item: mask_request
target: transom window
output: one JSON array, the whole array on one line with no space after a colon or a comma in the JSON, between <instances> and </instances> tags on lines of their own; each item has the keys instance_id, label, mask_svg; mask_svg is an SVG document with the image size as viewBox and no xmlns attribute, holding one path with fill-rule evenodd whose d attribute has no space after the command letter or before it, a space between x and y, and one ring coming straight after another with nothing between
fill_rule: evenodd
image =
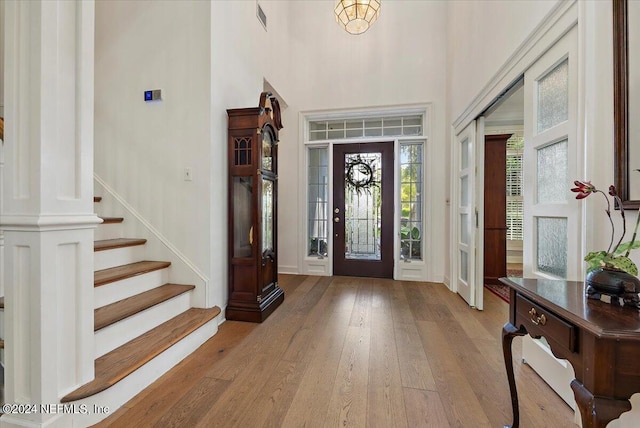
<instances>
[{"instance_id":1,"label":"transom window","mask_svg":"<svg viewBox=\"0 0 640 428\"><path fill-rule=\"evenodd\" d=\"M309 121L309 141L335 140L354 138L360 138L386 136L413 136L422 135L423 131L423 115L392 116L361 118L354 118L335 120L331 120Z\"/></svg>"}]
</instances>

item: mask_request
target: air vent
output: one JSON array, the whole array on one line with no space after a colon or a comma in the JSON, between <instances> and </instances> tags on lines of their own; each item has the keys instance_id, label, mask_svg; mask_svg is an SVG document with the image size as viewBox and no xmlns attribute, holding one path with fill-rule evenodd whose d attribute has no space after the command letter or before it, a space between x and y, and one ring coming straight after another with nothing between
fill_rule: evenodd
<instances>
[{"instance_id":1,"label":"air vent","mask_svg":"<svg viewBox=\"0 0 640 428\"><path fill-rule=\"evenodd\" d=\"M257 11L256 13L258 20L261 22L266 32L267 28L267 17L265 13L258 2L256 2L257 7Z\"/></svg>"}]
</instances>

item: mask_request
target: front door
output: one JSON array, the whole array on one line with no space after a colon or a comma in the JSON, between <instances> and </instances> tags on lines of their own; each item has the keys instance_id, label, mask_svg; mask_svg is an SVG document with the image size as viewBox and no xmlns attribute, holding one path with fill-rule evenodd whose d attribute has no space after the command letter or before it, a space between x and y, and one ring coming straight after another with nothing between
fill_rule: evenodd
<instances>
[{"instance_id":1,"label":"front door","mask_svg":"<svg viewBox=\"0 0 640 428\"><path fill-rule=\"evenodd\" d=\"M334 145L334 204L332 216L333 220L333 275L393 278L393 176L393 142L378 143Z\"/></svg>"}]
</instances>

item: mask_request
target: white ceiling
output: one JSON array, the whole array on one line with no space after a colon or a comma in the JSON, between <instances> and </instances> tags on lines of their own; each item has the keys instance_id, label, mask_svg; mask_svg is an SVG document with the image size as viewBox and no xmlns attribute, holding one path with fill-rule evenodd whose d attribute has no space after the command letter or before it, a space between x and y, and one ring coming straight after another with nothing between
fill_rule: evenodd
<instances>
[{"instance_id":1,"label":"white ceiling","mask_svg":"<svg viewBox=\"0 0 640 428\"><path fill-rule=\"evenodd\" d=\"M485 117L485 126L523 125L524 115L524 100L523 87L521 87L517 90L506 99L501 101L497 108L488 116Z\"/></svg>"}]
</instances>

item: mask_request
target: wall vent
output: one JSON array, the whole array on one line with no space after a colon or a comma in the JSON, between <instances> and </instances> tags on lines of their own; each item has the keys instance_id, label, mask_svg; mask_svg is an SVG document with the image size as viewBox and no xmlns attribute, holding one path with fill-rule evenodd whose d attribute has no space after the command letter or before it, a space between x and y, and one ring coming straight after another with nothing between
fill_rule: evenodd
<instances>
[{"instance_id":1,"label":"wall vent","mask_svg":"<svg viewBox=\"0 0 640 428\"><path fill-rule=\"evenodd\" d=\"M264 11L258 2L256 2L257 9L256 13L258 20L261 22L266 32L267 28L267 17Z\"/></svg>"}]
</instances>

